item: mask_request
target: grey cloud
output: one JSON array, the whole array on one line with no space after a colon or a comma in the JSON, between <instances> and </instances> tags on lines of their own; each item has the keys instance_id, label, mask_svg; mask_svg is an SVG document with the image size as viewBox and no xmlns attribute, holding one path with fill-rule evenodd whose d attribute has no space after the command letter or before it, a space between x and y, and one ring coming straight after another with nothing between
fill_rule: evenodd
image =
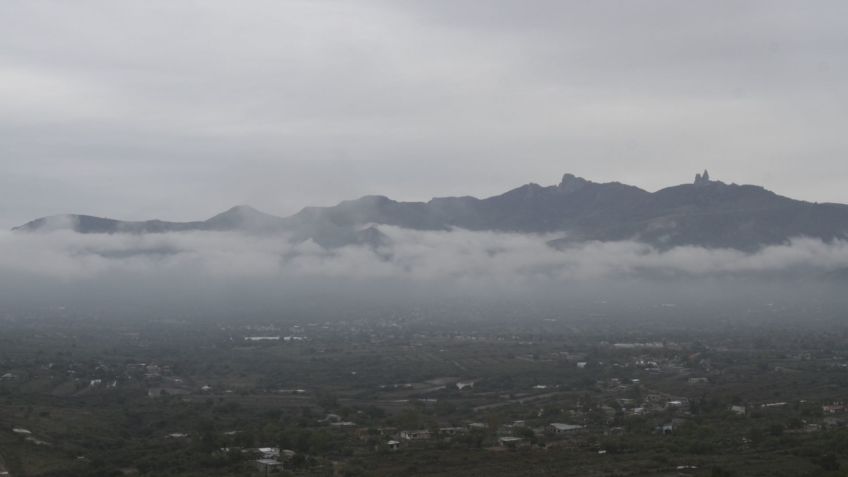
<instances>
[{"instance_id":1,"label":"grey cloud","mask_svg":"<svg viewBox=\"0 0 848 477\"><path fill-rule=\"evenodd\" d=\"M134 219L155 216L170 219L208 216L245 201L284 216L306 205L328 204L373 192L414 200L446 195L491 195L528 181L551 183L568 170L599 181L618 180L652 189L689 180L692 172L708 167L729 181L760 184L797 198L848 202L841 179L848 171L844 125L848 77L844 2L673 2L453 1L390 1L194 2L34 2L14 0L0 4L0 176L0 225L11 226L41 216L68 211Z\"/></svg>"},{"instance_id":2,"label":"grey cloud","mask_svg":"<svg viewBox=\"0 0 848 477\"><path fill-rule=\"evenodd\" d=\"M767 247L755 253L686 247L662 251L636 242L585 243L560 251L550 248L546 242L553 237L468 231L426 232L381 226L391 243L375 250L355 245L327 251L313 242L293 243L280 236L257 236L213 232L134 235L75 234L63 231L31 234L3 234L0 238L0 273L10 276L15 274L61 280L106 280L112 275L136 275L144 279L166 280L175 277L228 281L253 280L284 283L304 279L328 279L366 282L370 280L400 280L412 283L450 283L498 287L529 286L536 283L577 282L645 277L654 278L744 276L754 277L792 275L815 277L848 267L848 244L841 242L827 244L817 240L799 238L786 245Z\"/></svg>"}]
</instances>

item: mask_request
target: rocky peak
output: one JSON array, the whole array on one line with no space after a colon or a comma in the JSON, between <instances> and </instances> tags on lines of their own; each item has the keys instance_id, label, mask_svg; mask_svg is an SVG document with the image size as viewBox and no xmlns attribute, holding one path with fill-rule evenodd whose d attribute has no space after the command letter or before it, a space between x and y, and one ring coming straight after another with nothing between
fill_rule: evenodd
<instances>
[{"instance_id":1,"label":"rocky peak","mask_svg":"<svg viewBox=\"0 0 848 477\"><path fill-rule=\"evenodd\" d=\"M711 181L709 174L709 172L705 169L703 173L704 174L696 174L694 182L694 185L707 185L712 182Z\"/></svg>"},{"instance_id":2,"label":"rocky peak","mask_svg":"<svg viewBox=\"0 0 848 477\"><path fill-rule=\"evenodd\" d=\"M569 173L565 173L558 187L561 192L570 193L575 192L581 189L586 186L590 182L585 179L581 178Z\"/></svg>"}]
</instances>

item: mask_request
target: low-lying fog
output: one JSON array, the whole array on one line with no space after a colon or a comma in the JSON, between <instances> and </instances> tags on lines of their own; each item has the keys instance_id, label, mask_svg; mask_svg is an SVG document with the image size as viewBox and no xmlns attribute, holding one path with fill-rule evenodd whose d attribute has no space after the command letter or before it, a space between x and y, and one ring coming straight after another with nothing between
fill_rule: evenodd
<instances>
[{"instance_id":1,"label":"low-lying fog","mask_svg":"<svg viewBox=\"0 0 848 477\"><path fill-rule=\"evenodd\" d=\"M379 226L390 239L383 247L351 246L328 250L311 242L291 243L286 236L204 232L128 235L79 234L66 231L0 234L0 297L6 305L27 304L58 305L67 301L79 304L181 305L191 308L206 307L232 310L244 307L276 311L337 303L406 303L410 306L445 301L492 302L503 300L564 305L605 302L682 305L686 303L747 303L758 306L768 301L792 300L796 303L841 302L844 271L848 266L848 243L799 238L786 245L766 247L755 253L686 247L662 251L637 242L584 243L559 251L548 246L546 241L559 237L455 230L448 232L417 231Z\"/></svg>"}]
</instances>

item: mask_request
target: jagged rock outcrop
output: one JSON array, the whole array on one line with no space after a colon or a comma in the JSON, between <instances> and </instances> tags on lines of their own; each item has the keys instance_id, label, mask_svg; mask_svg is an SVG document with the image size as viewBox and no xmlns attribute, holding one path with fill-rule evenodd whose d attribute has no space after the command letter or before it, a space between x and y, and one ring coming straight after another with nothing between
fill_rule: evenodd
<instances>
[{"instance_id":1,"label":"jagged rock outcrop","mask_svg":"<svg viewBox=\"0 0 848 477\"><path fill-rule=\"evenodd\" d=\"M590 183L590 182L585 179L581 178L569 173L565 173L559 185L559 190L564 193L572 193L577 191L581 189L585 186Z\"/></svg>"},{"instance_id":2,"label":"jagged rock outcrop","mask_svg":"<svg viewBox=\"0 0 848 477\"><path fill-rule=\"evenodd\" d=\"M709 175L709 173L705 168L703 174L696 174L694 182L694 185L699 186L709 185L712 182Z\"/></svg>"}]
</instances>

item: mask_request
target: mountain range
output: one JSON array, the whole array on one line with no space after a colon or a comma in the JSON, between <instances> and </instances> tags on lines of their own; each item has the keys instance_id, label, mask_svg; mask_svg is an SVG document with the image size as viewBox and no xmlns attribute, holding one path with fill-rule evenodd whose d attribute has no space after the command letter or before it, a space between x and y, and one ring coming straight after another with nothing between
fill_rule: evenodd
<instances>
[{"instance_id":1,"label":"mountain range","mask_svg":"<svg viewBox=\"0 0 848 477\"><path fill-rule=\"evenodd\" d=\"M694 182L670 187L653 192L617 182L597 183L566 173L558 185L544 186L531 183L492 197L481 199L468 196L435 198L427 202L398 202L383 196L367 196L330 207L308 207L289 217L279 217L261 212L248 206L237 206L203 221L171 222L158 220L128 221L74 214L39 218L13 229L18 232L35 232L69 228L79 233L136 234L190 231L241 231L249 233L284 233L296 241L312 240L327 249L356 243L374 247L386 244L389 238L378 229L381 224L419 230L449 230L455 228L471 230L560 235L548 243L555 247L566 247L575 242L635 240L664 249L685 245L752 251L765 246L785 243L792 238L804 236L829 241L848 238L848 204L814 203L784 197L759 186L730 184L710 179L707 171L697 175Z\"/></svg>"}]
</instances>

